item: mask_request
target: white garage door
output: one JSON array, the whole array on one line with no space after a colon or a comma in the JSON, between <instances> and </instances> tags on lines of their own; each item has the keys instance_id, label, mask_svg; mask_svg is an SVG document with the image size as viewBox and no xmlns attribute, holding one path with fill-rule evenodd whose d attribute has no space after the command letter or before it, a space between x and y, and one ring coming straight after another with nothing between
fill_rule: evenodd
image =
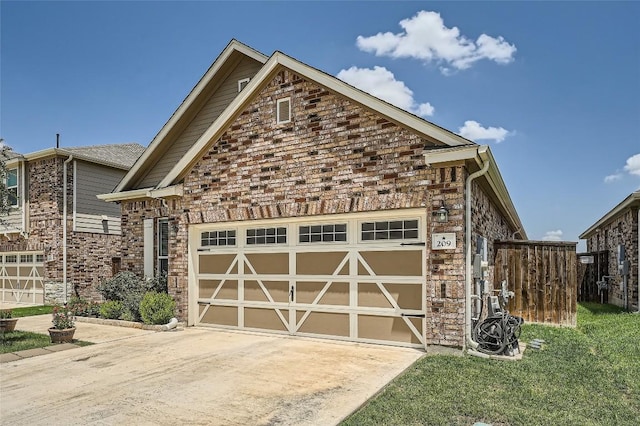
<instances>
[{"instance_id":1,"label":"white garage door","mask_svg":"<svg viewBox=\"0 0 640 426\"><path fill-rule=\"evenodd\" d=\"M274 332L424 348L425 306L425 283L424 210L411 210L392 214L326 216L284 221L278 220L193 227L190 232L193 276L191 287L195 323L242 329L266 330Z\"/></svg>"},{"instance_id":2,"label":"white garage door","mask_svg":"<svg viewBox=\"0 0 640 426\"><path fill-rule=\"evenodd\" d=\"M3 302L9 303L44 304L43 278L44 272L44 253L40 252L0 252L0 297Z\"/></svg>"}]
</instances>

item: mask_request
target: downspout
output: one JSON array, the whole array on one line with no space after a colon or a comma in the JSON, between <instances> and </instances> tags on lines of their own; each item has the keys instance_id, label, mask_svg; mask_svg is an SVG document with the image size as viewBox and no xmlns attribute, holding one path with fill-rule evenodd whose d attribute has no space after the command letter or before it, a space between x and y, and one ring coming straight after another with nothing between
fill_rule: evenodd
<instances>
[{"instance_id":1,"label":"downspout","mask_svg":"<svg viewBox=\"0 0 640 426\"><path fill-rule=\"evenodd\" d=\"M73 155L70 155L63 163L63 276L64 294L64 303L66 304L68 300L67 270L67 214L68 216L67 207L67 166L73 159Z\"/></svg>"},{"instance_id":2,"label":"downspout","mask_svg":"<svg viewBox=\"0 0 640 426\"><path fill-rule=\"evenodd\" d=\"M465 199L466 206L465 219L466 223L465 242L466 247L465 278L466 282L465 287L465 326L466 344L474 350L480 345L472 339L471 318L472 265L471 235L472 233L471 206L472 197L471 196L471 185L474 179L485 174L489 168L490 162L487 158L481 169L469 175L466 181L466 186L465 190L466 200Z\"/></svg>"},{"instance_id":3,"label":"downspout","mask_svg":"<svg viewBox=\"0 0 640 426\"><path fill-rule=\"evenodd\" d=\"M28 206L26 198L26 160L21 162L21 174L20 172L21 180L21 195L22 213L21 217L22 221L22 226L21 228L24 236L28 235L27 222L27 208Z\"/></svg>"}]
</instances>

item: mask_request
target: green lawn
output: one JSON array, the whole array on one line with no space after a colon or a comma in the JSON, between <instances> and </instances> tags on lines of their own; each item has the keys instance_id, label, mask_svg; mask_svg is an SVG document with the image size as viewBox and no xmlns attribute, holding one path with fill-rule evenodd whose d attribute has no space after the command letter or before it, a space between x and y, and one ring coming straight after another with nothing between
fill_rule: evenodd
<instances>
[{"instance_id":1,"label":"green lawn","mask_svg":"<svg viewBox=\"0 0 640 426\"><path fill-rule=\"evenodd\" d=\"M585 303L578 306L578 325L576 329L531 325L524 325L521 340L525 342L538 337L546 341L542 351L526 350L521 361L515 362L488 360L470 356L460 357L439 355L424 357L387 387L360 410L346 420L342 425L472 425L475 421L501 425L640 425L640 315L620 312L616 307Z\"/></svg>"},{"instance_id":2,"label":"green lawn","mask_svg":"<svg viewBox=\"0 0 640 426\"><path fill-rule=\"evenodd\" d=\"M49 335L42 334L16 330L11 332L0 333L0 354L13 352L30 349L40 348L52 345Z\"/></svg>"},{"instance_id":3,"label":"green lawn","mask_svg":"<svg viewBox=\"0 0 640 426\"><path fill-rule=\"evenodd\" d=\"M25 307L15 308L11 309L13 318L17 318L21 317L38 315L51 314L53 310L53 306L31 306Z\"/></svg>"}]
</instances>

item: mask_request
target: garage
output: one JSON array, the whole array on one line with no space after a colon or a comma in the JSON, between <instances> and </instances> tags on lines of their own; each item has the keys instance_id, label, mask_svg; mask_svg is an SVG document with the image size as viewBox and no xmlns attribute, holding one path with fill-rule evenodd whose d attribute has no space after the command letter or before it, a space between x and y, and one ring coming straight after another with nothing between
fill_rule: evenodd
<instances>
[{"instance_id":1,"label":"garage","mask_svg":"<svg viewBox=\"0 0 640 426\"><path fill-rule=\"evenodd\" d=\"M11 303L40 304L44 304L43 278L44 270L44 253L40 252L0 252L0 295L2 302Z\"/></svg>"},{"instance_id":2,"label":"garage","mask_svg":"<svg viewBox=\"0 0 640 426\"><path fill-rule=\"evenodd\" d=\"M319 216L284 220L271 220L191 226L190 237L192 301L191 311L197 325L249 330L414 347L424 347L425 311L425 216L423 208L391 212Z\"/></svg>"}]
</instances>

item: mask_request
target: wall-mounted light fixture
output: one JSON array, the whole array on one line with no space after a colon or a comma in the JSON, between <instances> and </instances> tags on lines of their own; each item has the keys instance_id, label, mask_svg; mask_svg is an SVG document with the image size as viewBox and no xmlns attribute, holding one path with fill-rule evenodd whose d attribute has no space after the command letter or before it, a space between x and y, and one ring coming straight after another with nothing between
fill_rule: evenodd
<instances>
[{"instance_id":1,"label":"wall-mounted light fixture","mask_svg":"<svg viewBox=\"0 0 640 426\"><path fill-rule=\"evenodd\" d=\"M445 206L443 201L441 201L441 205L440 208L432 213L436 222L445 223L443 222L448 222L448 210Z\"/></svg>"}]
</instances>

